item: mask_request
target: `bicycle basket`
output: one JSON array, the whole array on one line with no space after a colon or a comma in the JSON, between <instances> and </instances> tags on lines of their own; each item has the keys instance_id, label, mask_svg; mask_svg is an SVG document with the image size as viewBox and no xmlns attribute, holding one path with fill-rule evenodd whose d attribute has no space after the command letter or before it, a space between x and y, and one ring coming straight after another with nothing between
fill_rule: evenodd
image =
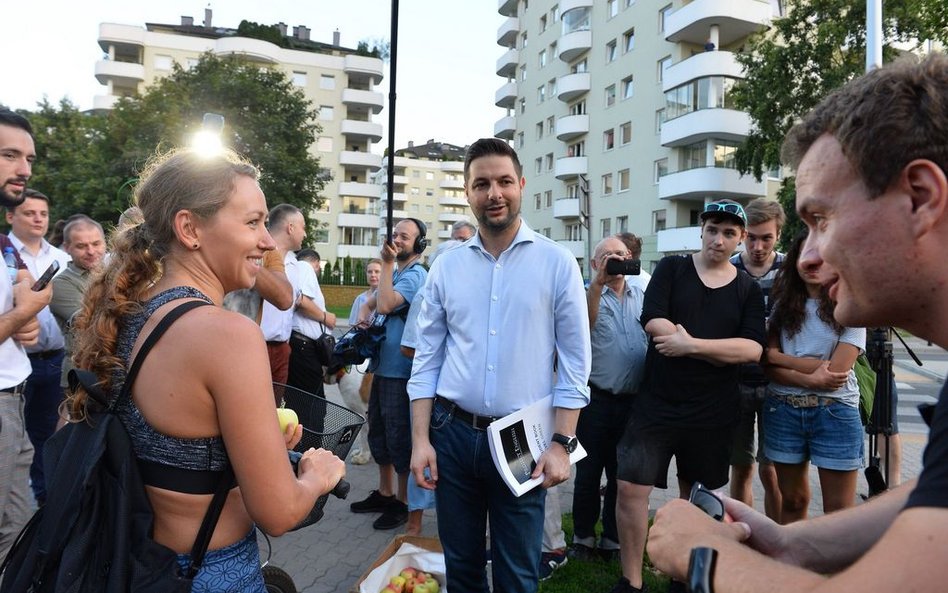
<instances>
[{"instance_id":1,"label":"bicycle basket","mask_svg":"<svg viewBox=\"0 0 948 593\"><path fill-rule=\"evenodd\" d=\"M274 392L284 403L286 407L296 412L303 427L303 437L294 450L302 453L311 447L326 449L345 461L355 439L365 422L365 418L359 414L324 398L288 385L273 383ZM307 517L292 529L294 530L311 525L321 519L328 494L319 497L313 509Z\"/></svg>"}]
</instances>

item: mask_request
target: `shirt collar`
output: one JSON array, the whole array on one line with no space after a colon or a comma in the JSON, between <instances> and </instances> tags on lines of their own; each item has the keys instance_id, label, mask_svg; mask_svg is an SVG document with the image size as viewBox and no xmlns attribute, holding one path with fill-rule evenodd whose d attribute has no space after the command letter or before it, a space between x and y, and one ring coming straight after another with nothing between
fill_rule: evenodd
<instances>
[{"instance_id":1,"label":"shirt collar","mask_svg":"<svg viewBox=\"0 0 948 593\"><path fill-rule=\"evenodd\" d=\"M512 242L503 252L507 252L520 243L529 242L534 242L536 239L536 233L530 228L525 220L521 216L520 221L520 227ZM469 240L461 245L474 248L475 247L485 253L488 253L482 243L479 231Z\"/></svg>"},{"instance_id":2,"label":"shirt collar","mask_svg":"<svg viewBox=\"0 0 948 593\"><path fill-rule=\"evenodd\" d=\"M12 231L8 235L9 239L14 245L18 252L24 251L25 245ZM35 256L43 255L49 252L52 246L44 237L41 241L39 252Z\"/></svg>"}]
</instances>

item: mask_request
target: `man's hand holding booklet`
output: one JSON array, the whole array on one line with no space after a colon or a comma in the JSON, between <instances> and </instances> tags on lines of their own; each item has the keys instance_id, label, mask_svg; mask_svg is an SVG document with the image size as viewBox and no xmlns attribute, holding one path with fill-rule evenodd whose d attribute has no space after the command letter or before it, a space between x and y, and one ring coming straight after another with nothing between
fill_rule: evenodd
<instances>
[{"instance_id":1,"label":"man's hand holding booklet","mask_svg":"<svg viewBox=\"0 0 948 593\"><path fill-rule=\"evenodd\" d=\"M487 429L490 448L495 465L507 485L516 496L524 494L543 482L543 475L533 479L531 475L543 452L550 446L555 424L555 410L552 405L552 396L548 396L531 405L491 423ZM569 457L571 465L587 455L580 443Z\"/></svg>"}]
</instances>

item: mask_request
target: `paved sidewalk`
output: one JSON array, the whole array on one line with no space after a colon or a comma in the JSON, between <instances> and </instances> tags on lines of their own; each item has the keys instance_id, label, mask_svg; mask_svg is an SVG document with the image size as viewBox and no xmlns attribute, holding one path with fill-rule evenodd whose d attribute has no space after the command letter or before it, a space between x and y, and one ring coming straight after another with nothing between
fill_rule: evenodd
<instances>
[{"instance_id":1,"label":"paved sidewalk","mask_svg":"<svg viewBox=\"0 0 948 593\"><path fill-rule=\"evenodd\" d=\"M361 499L377 486L377 466L370 464L359 466L348 464L347 479L352 487L349 500L343 501L331 498L325 508L325 517L314 526L271 540L273 549L271 563L286 570L295 581L299 591L307 593L346 593L395 535L404 529L383 532L374 530L371 525L377 514L352 514L348 508L349 503ZM905 434L903 438L903 478L907 480L917 476L921 469L921 458L926 436ZM810 507L810 516L821 514L821 501L817 471L811 467L810 480L813 496ZM678 494L676 488L653 491L650 507L653 511ZM572 479L557 488L563 512L569 512L572 499ZM436 535L437 530L434 511L427 511L423 524L423 535ZM763 493L759 481L754 479L755 507L762 510ZM327 397L341 403L336 386L326 386ZM861 471L857 491L864 494L868 489ZM266 542L260 537L262 555L266 557ZM675 471L673 466L669 475L673 478Z\"/></svg>"}]
</instances>

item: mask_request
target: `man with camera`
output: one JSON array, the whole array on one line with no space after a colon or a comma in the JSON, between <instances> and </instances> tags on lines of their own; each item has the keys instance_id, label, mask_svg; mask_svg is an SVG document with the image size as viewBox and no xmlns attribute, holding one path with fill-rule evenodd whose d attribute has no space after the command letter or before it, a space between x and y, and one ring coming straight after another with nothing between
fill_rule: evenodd
<instances>
[{"instance_id":1,"label":"man with camera","mask_svg":"<svg viewBox=\"0 0 948 593\"><path fill-rule=\"evenodd\" d=\"M587 457L577 462L572 507L574 526L572 555L586 560L598 555L608 558L617 557L620 548L615 512L617 491L616 472L616 447L625 429L634 397L643 376L648 340L640 321L645 294L638 284L626 278L638 275L640 262L632 258L626 244L615 235L604 239L597 245L591 263L594 274L586 295L588 313L591 330L592 364L589 382L591 402L581 411L577 426L577 436L587 452ZM602 507L602 534L597 548L594 529ZM603 470L608 478L604 499L600 501L600 484Z\"/></svg>"},{"instance_id":2,"label":"man with camera","mask_svg":"<svg viewBox=\"0 0 948 593\"><path fill-rule=\"evenodd\" d=\"M872 71L829 95L789 132L783 148L784 162L796 168L796 208L810 232L799 261L809 266L825 266L829 296L838 302L833 315L842 326L896 326L948 348L948 302L943 291L948 283L948 115L948 57L934 53L917 64L907 59ZM658 511L649 539L649 556L658 569L681 579L688 570L690 550L699 547L718 551L711 577L716 593L829 591L928 592L944 591L948 573L948 396L944 387L935 408L920 478L853 508L782 527L734 499L724 499L729 520L717 523L689 504L674 500Z\"/></svg>"},{"instance_id":3,"label":"man with camera","mask_svg":"<svg viewBox=\"0 0 948 593\"><path fill-rule=\"evenodd\" d=\"M728 260L746 235L746 217L742 205L725 199L707 204L701 215L701 250L690 256L667 256L658 263L647 290L641 319L651 339L646 357L646 372L618 450L618 500L617 509L623 576L611 593L630 593L642 590L642 563L648 524L648 501L653 487L667 488L667 472L672 455L676 460L680 496L687 496L694 482L699 481L715 489L727 483L731 445L739 410L738 365L759 360L765 343L764 305L760 286Z\"/></svg>"}]
</instances>

